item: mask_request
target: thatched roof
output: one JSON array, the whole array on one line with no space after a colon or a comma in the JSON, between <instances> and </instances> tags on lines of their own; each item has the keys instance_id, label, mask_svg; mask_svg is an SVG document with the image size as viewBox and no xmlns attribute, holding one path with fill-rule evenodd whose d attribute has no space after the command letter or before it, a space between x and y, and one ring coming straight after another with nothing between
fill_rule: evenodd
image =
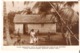
<instances>
[{"instance_id":1,"label":"thatched roof","mask_svg":"<svg viewBox=\"0 0 80 53\"><path fill-rule=\"evenodd\" d=\"M55 18L54 20L55 16L53 16L52 20L51 17L53 15L48 15L44 18L40 18L42 17L39 15L24 15L18 14L16 15L15 15L14 19L14 23L24 23L33 24L31 23L39 24L43 24L41 23L45 24L50 23L55 23Z\"/></svg>"}]
</instances>

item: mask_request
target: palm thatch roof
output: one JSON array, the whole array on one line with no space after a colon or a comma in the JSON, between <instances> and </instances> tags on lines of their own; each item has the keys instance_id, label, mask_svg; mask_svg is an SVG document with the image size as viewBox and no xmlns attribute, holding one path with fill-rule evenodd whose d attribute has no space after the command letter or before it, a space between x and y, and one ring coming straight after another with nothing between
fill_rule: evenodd
<instances>
[{"instance_id":1,"label":"palm thatch roof","mask_svg":"<svg viewBox=\"0 0 80 53\"><path fill-rule=\"evenodd\" d=\"M41 16L39 15L24 15L18 14L16 15L15 15L14 19L14 23L21 23L34 24L42 24L55 23L56 22L55 17L54 15L52 19L51 18L52 15L46 15L46 17L45 18L41 18Z\"/></svg>"}]
</instances>

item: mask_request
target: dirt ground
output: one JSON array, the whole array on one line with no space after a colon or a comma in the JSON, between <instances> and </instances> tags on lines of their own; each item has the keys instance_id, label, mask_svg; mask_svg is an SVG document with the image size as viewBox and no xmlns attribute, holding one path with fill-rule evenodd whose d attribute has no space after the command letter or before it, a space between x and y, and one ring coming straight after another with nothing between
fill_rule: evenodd
<instances>
[{"instance_id":1,"label":"dirt ground","mask_svg":"<svg viewBox=\"0 0 80 53\"><path fill-rule=\"evenodd\" d=\"M49 38L47 35L48 34L43 35L39 35L37 36L38 38L38 42L33 44L28 43L30 42L30 36L26 34L27 35L21 35L21 42L20 43L16 42L17 40L17 35L11 35L14 37L11 39L12 45L16 46L19 45L67 45L66 42L66 40L65 42L61 34L59 33L57 34L51 34ZM71 41L72 45L79 45L78 41L73 37L71 37ZM8 45L6 40L7 39L3 40L3 43L6 47Z\"/></svg>"}]
</instances>

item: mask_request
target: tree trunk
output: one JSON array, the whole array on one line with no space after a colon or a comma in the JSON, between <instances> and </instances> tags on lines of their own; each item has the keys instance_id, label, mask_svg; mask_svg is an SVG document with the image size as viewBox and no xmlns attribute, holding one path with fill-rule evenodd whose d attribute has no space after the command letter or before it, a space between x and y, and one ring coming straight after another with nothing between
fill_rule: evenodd
<instances>
[{"instance_id":1,"label":"tree trunk","mask_svg":"<svg viewBox=\"0 0 80 53\"><path fill-rule=\"evenodd\" d=\"M8 17L6 15L5 19L6 17L6 26L5 31L6 29L5 33L6 31L6 38L8 45L11 45L11 41L12 43L10 36L9 30L9 26Z\"/></svg>"},{"instance_id":2,"label":"tree trunk","mask_svg":"<svg viewBox=\"0 0 80 53\"><path fill-rule=\"evenodd\" d=\"M10 37L9 28L9 24L8 17L6 11L6 2L4 2L4 13L5 25L5 32L6 40L8 45L11 45L11 41L12 42Z\"/></svg>"},{"instance_id":3,"label":"tree trunk","mask_svg":"<svg viewBox=\"0 0 80 53\"><path fill-rule=\"evenodd\" d=\"M65 37L63 25L61 25L61 31L64 43L66 44L66 37Z\"/></svg>"}]
</instances>

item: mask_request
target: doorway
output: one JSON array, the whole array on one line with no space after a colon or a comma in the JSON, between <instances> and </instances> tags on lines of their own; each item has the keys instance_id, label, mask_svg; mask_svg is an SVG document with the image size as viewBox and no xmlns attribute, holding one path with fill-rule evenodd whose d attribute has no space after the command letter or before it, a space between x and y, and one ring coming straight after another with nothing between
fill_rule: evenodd
<instances>
[{"instance_id":1,"label":"doorway","mask_svg":"<svg viewBox=\"0 0 80 53\"><path fill-rule=\"evenodd\" d=\"M28 34L28 25L26 24L24 24L23 29L24 34Z\"/></svg>"}]
</instances>

